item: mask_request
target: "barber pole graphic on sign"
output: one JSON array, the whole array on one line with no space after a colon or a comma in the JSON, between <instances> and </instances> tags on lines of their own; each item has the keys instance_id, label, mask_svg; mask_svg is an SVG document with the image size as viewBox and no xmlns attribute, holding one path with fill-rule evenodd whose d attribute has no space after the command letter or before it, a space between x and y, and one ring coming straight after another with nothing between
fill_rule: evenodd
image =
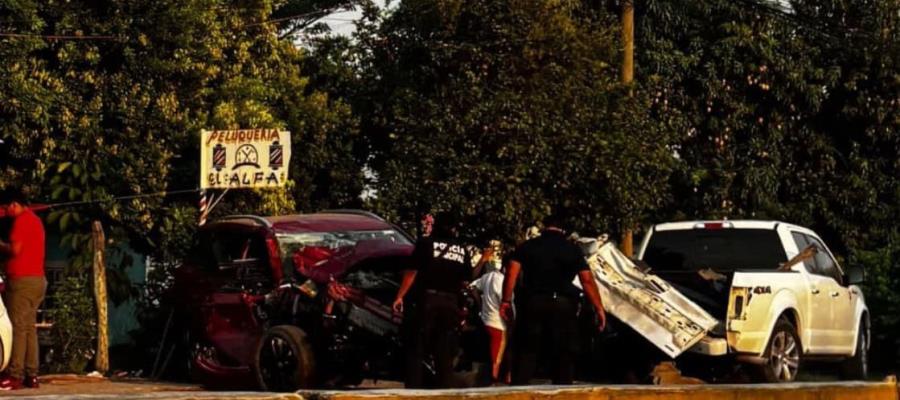
<instances>
[{"instance_id":1,"label":"barber pole graphic on sign","mask_svg":"<svg viewBox=\"0 0 900 400\"><path fill-rule=\"evenodd\" d=\"M279 169L283 164L283 146L276 140L269 148L269 166L274 170Z\"/></svg>"},{"instance_id":2,"label":"barber pole graphic on sign","mask_svg":"<svg viewBox=\"0 0 900 400\"><path fill-rule=\"evenodd\" d=\"M218 143L213 149L213 156L212 163L213 167L216 171L220 171L225 167L227 154L225 147Z\"/></svg>"},{"instance_id":3,"label":"barber pole graphic on sign","mask_svg":"<svg viewBox=\"0 0 900 400\"><path fill-rule=\"evenodd\" d=\"M199 222L199 226L204 226L207 220L208 212L208 205L207 190L201 190L200 193L199 209L200 211Z\"/></svg>"},{"instance_id":4,"label":"barber pole graphic on sign","mask_svg":"<svg viewBox=\"0 0 900 400\"><path fill-rule=\"evenodd\" d=\"M283 187L287 182L291 151L291 141L290 132L273 129L246 129L242 130L217 130L201 132L201 168L200 185L201 189L217 189L264 188Z\"/></svg>"}]
</instances>

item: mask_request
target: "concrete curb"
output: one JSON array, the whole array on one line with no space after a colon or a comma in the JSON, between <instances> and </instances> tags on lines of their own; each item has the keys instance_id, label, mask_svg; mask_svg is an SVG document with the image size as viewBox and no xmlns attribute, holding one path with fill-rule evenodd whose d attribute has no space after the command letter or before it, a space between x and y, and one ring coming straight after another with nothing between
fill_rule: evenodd
<instances>
[{"instance_id":1,"label":"concrete curb","mask_svg":"<svg viewBox=\"0 0 900 400\"><path fill-rule=\"evenodd\" d=\"M613 385L503 387L447 390L415 390L393 389L333 391L303 391L296 393L228 392L168 391L150 393L118 393L83 395L64 394L56 395L13 396L12 399L48 400L53 399L98 400L138 399L145 400L169 399L182 400L202 400L219 399L242 400L444 400L464 398L470 400L494 399L503 400L545 400L551 398L561 400L640 400L644 399L665 400L832 400L847 399L870 400L900 400L896 380L881 382L800 383L777 385L690 385L666 386Z\"/></svg>"},{"instance_id":2,"label":"concrete curb","mask_svg":"<svg viewBox=\"0 0 900 400\"><path fill-rule=\"evenodd\" d=\"M666 400L754 400L758 399L789 400L829 400L848 399L871 400L900 400L896 382L889 381L877 383L865 382L817 383L735 385L649 386L619 385L597 386L567 386L502 387L452 390L400 390L396 389L357 391L302 391L298 393L308 400L445 400L454 399L543 400L552 398L558 400L639 400L643 399Z\"/></svg>"}]
</instances>

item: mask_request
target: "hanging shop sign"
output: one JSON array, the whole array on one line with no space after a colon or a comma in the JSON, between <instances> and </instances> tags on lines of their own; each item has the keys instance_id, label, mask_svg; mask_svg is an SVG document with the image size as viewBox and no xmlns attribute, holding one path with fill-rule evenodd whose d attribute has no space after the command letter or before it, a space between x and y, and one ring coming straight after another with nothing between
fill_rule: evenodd
<instances>
[{"instance_id":1,"label":"hanging shop sign","mask_svg":"<svg viewBox=\"0 0 900 400\"><path fill-rule=\"evenodd\" d=\"M202 130L201 135L201 165L200 188L205 189L225 189L283 187L287 180L291 151L290 132L273 129L246 129L242 130Z\"/></svg>"}]
</instances>

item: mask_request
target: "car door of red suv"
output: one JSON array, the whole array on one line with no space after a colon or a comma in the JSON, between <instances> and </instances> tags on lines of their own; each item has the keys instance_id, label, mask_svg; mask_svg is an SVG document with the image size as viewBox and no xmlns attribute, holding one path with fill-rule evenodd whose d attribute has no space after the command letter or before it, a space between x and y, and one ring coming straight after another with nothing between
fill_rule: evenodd
<instances>
[{"instance_id":1,"label":"car door of red suv","mask_svg":"<svg viewBox=\"0 0 900 400\"><path fill-rule=\"evenodd\" d=\"M248 365L252 359L256 343L263 331L254 314L253 298L272 290L274 285L264 233L257 229L238 224L224 224L211 232L209 238L209 260L206 270L214 286L201 300L200 309L200 321L202 325L202 334L223 356L221 361L233 361L235 365Z\"/></svg>"}]
</instances>

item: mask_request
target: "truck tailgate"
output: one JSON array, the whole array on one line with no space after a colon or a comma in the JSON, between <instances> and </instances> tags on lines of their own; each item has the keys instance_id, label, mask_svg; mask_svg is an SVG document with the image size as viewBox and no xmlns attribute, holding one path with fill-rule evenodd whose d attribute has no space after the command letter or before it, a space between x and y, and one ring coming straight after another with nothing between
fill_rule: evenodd
<instances>
[{"instance_id":1,"label":"truck tailgate","mask_svg":"<svg viewBox=\"0 0 900 400\"><path fill-rule=\"evenodd\" d=\"M581 244L586 253L589 264L599 288L606 310L642 335L670 357L676 357L700 341L718 323L716 319L656 275L641 272L632 261L619 251L613 242L602 243L595 240L582 240ZM580 286L576 277L576 285Z\"/></svg>"}]
</instances>

